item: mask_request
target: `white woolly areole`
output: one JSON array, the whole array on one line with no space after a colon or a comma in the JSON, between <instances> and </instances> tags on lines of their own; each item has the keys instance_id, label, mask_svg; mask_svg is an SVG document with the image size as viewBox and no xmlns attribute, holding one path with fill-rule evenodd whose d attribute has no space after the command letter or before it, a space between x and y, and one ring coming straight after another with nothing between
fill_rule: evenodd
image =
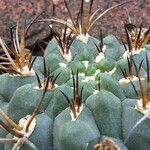
<instances>
[{"instance_id":1,"label":"white woolly areole","mask_svg":"<svg viewBox=\"0 0 150 150\"><path fill-rule=\"evenodd\" d=\"M53 88L52 89L52 84L50 82L47 88L47 90L52 91L54 90L59 86L56 84L55 83ZM46 84L42 83L42 87L40 89L38 85L34 87L34 89L39 90L44 90L45 89L45 85Z\"/></svg>"},{"instance_id":2,"label":"white woolly areole","mask_svg":"<svg viewBox=\"0 0 150 150\"><path fill-rule=\"evenodd\" d=\"M146 108L143 108L143 100L141 99L139 100L138 100L136 105L135 108L135 109L145 115L149 112L150 108L150 102L148 102L148 105L147 103ZM149 118L150 118L150 117L149 116Z\"/></svg>"},{"instance_id":3,"label":"white woolly areole","mask_svg":"<svg viewBox=\"0 0 150 150\"><path fill-rule=\"evenodd\" d=\"M100 52L98 56L96 57L95 62L97 63L101 62L102 59L105 58L104 53L106 49L106 45L104 45L102 49L103 52Z\"/></svg>"},{"instance_id":4,"label":"white woolly areole","mask_svg":"<svg viewBox=\"0 0 150 150\"><path fill-rule=\"evenodd\" d=\"M99 93L99 90L94 90L93 94L95 94L95 95Z\"/></svg>"},{"instance_id":5,"label":"white woolly areole","mask_svg":"<svg viewBox=\"0 0 150 150\"><path fill-rule=\"evenodd\" d=\"M138 77L134 76L133 75L132 79L129 77L126 78L128 79L123 78L119 80L119 84L121 85L125 84L130 83L130 79L132 81L138 81ZM141 80L144 80L144 78L141 78Z\"/></svg>"},{"instance_id":6,"label":"white woolly areole","mask_svg":"<svg viewBox=\"0 0 150 150\"><path fill-rule=\"evenodd\" d=\"M89 62L90 61L82 61L82 62L87 70L89 63Z\"/></svg>"},{"instance_id":7,"label":"white woolly areole","mask_svg":"<svg viewBox=\"0 0 150 150\"><path fill-rule=\"evenodd\" d=\"M67 64L63 63L59 63L59 66L62 67L67 68Z\"/></svg>"},{"instance_id":8,"label":"white woolly areole","mask_svg":"<svg viewBox=\"0 0 150 150\"><path fill-rule=\"evenodd\" d=\"M60 47L59 46L59 50L64 59L68 62L70 62L72 60L72 56L70 50L69 50L67 54L65 48L64 50L64 54Z\"/></svg>"},{"instance_id":9,"label":"white woolly areole","mask_svg":"<svg viewBox=\"0 0 150 150\"><path fill-rule=\"evenodd\" d=\"M104 53L100 52L102 53L99 53L95 60L96 63L100 63L101 61L101 60L105 58Z\"/></svg>"},{"instance_id":10,"label":"white woolly areole","mask_svg":"<svg viewBox=\"0 0 150 150\"><path fill-rule=\"evenodd\" d=\"M67 54L63 54L64 59L68 62L70 62L72 60L72 56L70 50Z\"/></svg>"},{"instance_id":11,"label":"white woolly areole","mask_svg":"<svg viewBox=\"0 0 150 150\"><path fill-rule=\"evenodd\" d=\"M110 71L107 73L111 75L116 71L116 67L115 67Z\"/></svg>"},{"instance_id":12,"label":"white woolly areole","mask_svg":"<svg viewBox=\"0 0 150 150\"><path fill-rule=\"evenodd\" d=\"M36 119L34 118L29 126L28 131L27 133L26 131L26 127L29 121L32 116L31 115L27 115L26 117L20 119L19 122L19 126L22 127L22 130L18 131L18 130L16 131L23 134L25 138L29 138L33 132L35 128L36 124ZM13 148L17 146L17 150L18 150L24 145L22 144L18 145L18 142L14 144ZM19 141L19 138L14 136L13 139L17 139L15 140Z\"/></svg>"},{"instance_id":13,"label":"white woolly areole","mask_svg":"<svg viewBox=\"0 0 150 150\"><path fill-rule=\"evenodd\" d=\"M32 70L32 67L30 71L29 68L27 65L23 67L21 71L19 67L17 70L17 72L19 72L23 75L18 74L14 74L14 76L35 76L35 73L33 69Z\"/></svg>"},{"instance_id":14,"label":"white woolly areole","mask_svg":"<svg viewBox=\"0 0 150 150\"><path fill-rule=\"evenodd\" d=\"M81 106L79 108L79 112L77 112L78 107L77 106L75 107L76 113L76 118L75 118L73 113L71 109L70 116L71 114L71 119L72 121L76 121L76 120L79 116L81 113L83 109L83 104L81 104Z\"/></svg>"},{"instance_id":15,"label":"white woolly areole","mask_svg":"<svg viewBox=\"0 0 150 150\"><path fill-rule=\"evenodd\" d=\"M99 68L98 70L96 70L95 74L92 76L87 76L83 73L79 75L81 76L85 77L83 78L82 81L83 82L95 81L95 79L96 75L100 72Z\"/></svg>"},{"instance_id":16,"label":"white woolly areole","mask_svg":"<svg viewBox=\"0 0 150 150\"><path fill-rule=\"evenodd\" d=\"M91 1L89 0L83 0L87 3L89 3Z\"/></svg>"},{"instance_id":17,"label":"white woolly areole","mask_svg":"<svg viewBox=\"0 0 150 150\"><path fill-rule=\"evenodd\" d=\"M86 35L82 34L79 34L76 38L84 43L86 43L87 44L90 36L88 36L90 35L86 33Z\"/></svg>"},{"instance_id":18,"label":"white woolly areole","mask_svg":"<svg viewBox=\"0 0 150 150\"><path fill-rule=\"evenodd\" d=\"M100 74L100 69L97 69L94 75L96 76L99 72Z\"/></svg>"},{"instance_id":19,"label":"white woolly areole","mask_svg":"<svg viewBox=\"0 0 150 150\"><path fill-rule=\"evenodd\" d=\"M131 56L131 53L132 51L132 56L133 56L137 54L139 54L143 51L145 51L145 48L142 48L135 50L135 48L131 50L131 52L128 51L125 51L124 55L123 53L123 58L125 58L125 59L129 56Z\"/></svg>"},{"instance_id":20,"label":"white woolly areole","mask_svg":"<svg viewBox=\"0 0 150 150\"><path fill-rule=\"evenodd\" d=\"M30 120L31 116L32 115L28 115L25 117L20 119L19 122L19 126L23 127L23 130L21 130L21 133L26 134L26 137L29 137L33 132L35 128L36 124L36 119L34 118L31 123L30 125L27 133L25 131L27 125L29 120Z\"/></svg>"},{"instance_id":21,"label":"white woolly areole","mask_svg":"<svg viewBox=\"0 0 150 150\"><path fill-rule=\"evenodd\" d=\"M85 77L85 73L79 73L78 76ZM72 75L71 76L72 78Z\"/></svg>"},{"instance_id":22,"label":"white woolly areole","mask_svg":"<svg viewBox=\"0 0 150 150\"><path fill-rule=\"evenodd\" d=\"M84 82L88 82L92 80L93 82L95 80L95 76L87 76L83 79L82 80L83 84Z\"/></svg>"},{"instance_id":23,"label":"white woolly areole","mask_svg":"<svg viewBox=\"0 0 150 150\"><path fill-rule=\"evenodd\" d=\"M106 49L106 45L103 45L102 52L103 50L103 54L104 53Z\"/></svg>"},{"instance_id":24,"label":"white woolly areole","mask_svg":"<svg viewBox=\"0 0 150 150\"><path fill-rule=\"evenodd\" d=\"M106 57L105 56L104 53L106 49L106 45L103 45L102 52L99 53L95 60L96 64L97 63L101 62L102 59Z\"/></svg>"}]
</instances>

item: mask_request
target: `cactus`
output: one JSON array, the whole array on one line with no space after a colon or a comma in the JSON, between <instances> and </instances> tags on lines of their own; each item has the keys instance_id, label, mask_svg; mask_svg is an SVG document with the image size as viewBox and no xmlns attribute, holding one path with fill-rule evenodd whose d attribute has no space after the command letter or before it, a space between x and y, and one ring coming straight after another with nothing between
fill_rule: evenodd
<instances>
[{"instance_id":1,"label":"cactus","mask_svg":"<svg viewBox=\"0 0 150 150\"><path fill-rule=\"evenodd\" d=\"M150 66L149 68L150 55L149 51L150 47L147 43L150 38L150 29L143 31L142 25L138 28L131 24L125 24L125 31L127 39L127 44L122 39L122 45L113 35L109 35L104 38L102 32L99 39L89 35L89 32L97 20L110 10L126 3L124 3L114 6L97 16L99 9L92 14L92 8L93 0L91 0L88 12L87 22L84 21L83 12L84 1L82 0L80 12L76 22L74 19L65 0L65 4L71 20L72 21L68 22L54 18L41 20L39 22L44 21L59 22L65 25L62 35L50 27L53 38L49 43L42 57L38 56L32 57L32 52L26 50L25 41L25 37L29 28L35 21L37 17L24 29L20 41L18 34L18 25L17 23L15 39L12 31L13 50L11 51L0 37L0 43L6 55L0 57L4 61L0 66L1 71L0 80L0 149L9 150L13 149L28 150L28 149L41 150L52 150L56 149L61 150L103 150L107 149L114 150L149 150L150 144L150 135L149 131L150 121Z\"/></svg>"}]
</instances>

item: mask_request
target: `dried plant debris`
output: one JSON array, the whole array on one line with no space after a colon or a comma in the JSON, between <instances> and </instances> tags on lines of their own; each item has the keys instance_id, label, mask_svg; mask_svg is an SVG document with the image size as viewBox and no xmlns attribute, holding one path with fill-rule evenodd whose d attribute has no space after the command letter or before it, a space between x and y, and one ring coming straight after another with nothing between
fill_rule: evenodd
<instances>
[{"instance_id":1,"label":"dried plant debris","mask_svg":"<svg viewBox=\"0 0 150 150\"><path fill-rule=\"evenodd\" d=\"M96 144L93 149L94 150L121 150L118 146L114 144L114 143L111 139L107 138L104 138L100 144Z\"/></svg>"}]
</instances>

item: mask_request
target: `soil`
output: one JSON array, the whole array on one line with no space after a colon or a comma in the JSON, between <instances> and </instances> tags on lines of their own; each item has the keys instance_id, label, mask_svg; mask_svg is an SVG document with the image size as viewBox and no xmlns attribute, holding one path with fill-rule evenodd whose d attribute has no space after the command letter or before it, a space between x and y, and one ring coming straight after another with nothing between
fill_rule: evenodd
<instances>
[{"instance_id":1,"label":"soil","mask_svg":"<svg viewBox=\"0 0 150 150\"><path fill-rule=\"evenodd\" d=\"M26 19L26 22L30 22L34 18L42 12L43 12L39 19L55 17L67 20L68 18L68 14L65 7L63 0L54 0L57 4L55 6L55 14L53 14L53 0L26 0L25 1L19 0L0 0L0 35L8 44L10 41L10 27L15 26L18 20L19 24L19 28L22 29L24 25ZM115 35L119 39L124 37L124 23L128 23L128 17L127 12L128 12L132 23L138 26L142 23L145 27L149 28L150 16L149 18L150 10L150 0L132 0L132 2L117 8L113 10L101 18L92 29L90 33L92 35L98 37L101 30L105 36L111 34ZM47 23L37 23L32 26L27 38L27 46L32 50L34 46L38 46L34 43L38 40L42 41L42 39L49 41L51 37L48 37L50 31ZM93 11L99 8L101 13L112 6L127 1L125 0L94 0L93 7ZM67 2L72 14L76 17L80 7L81 0L67 0ZM53 24L54 28L60 32L63 28L63 26L59 24ZM89 3L85 2L84 8L86 13Z\"/></svg>"}]
</instances>

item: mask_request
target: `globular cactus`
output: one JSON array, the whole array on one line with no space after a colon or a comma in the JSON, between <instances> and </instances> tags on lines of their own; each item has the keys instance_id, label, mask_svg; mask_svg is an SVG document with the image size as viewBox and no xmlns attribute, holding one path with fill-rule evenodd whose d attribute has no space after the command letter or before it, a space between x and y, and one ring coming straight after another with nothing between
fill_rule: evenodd
<instances>
[{"instance_id":1,"label":"globular cactus","mask_svg":"<svg viewBox=\"0 0 150 150\"><path fill-rule=\"evenodd\" d=\"M150 55L149 51L150 47L148 43L150 39L150 29L144 30L141 24L140 29L131 24L125 24L125 30L127 41L127 45L122 39L122 45L113 35L109 35L104 38L101 32L100 39L90 36L89 32L97 20L107 12L126 3L120 4L110 8L100 15L96 16L99 11L99 9L92 14L92 8L93 0L91 0L87 18L85 22L83 15L83 9L84 1L82 0L80 12L76 22L74 19L65 0L65 4L69 14L71 21L65 21L54 18L41 20L39 22L44 21L59 22L65 25L62 35L50 27L53 38L49 43L42 56L32 57L32 52L26 51L25 40L26 33L35 20L31 22L29 26L25 29L21 39L18 39L18 24L16 27L16 39L12 35L13 47L11 52L0 37L0 43L6 55L0 57L4 61L0 66L1 72L3 73L0 77L0 133L0 149L9 150L28 150L32 149L47 150L104 150L108 149L113 150L149 150L150 146L150 132L149 128L150 124L150 66Z\"/></svg>"}]
</instances>

